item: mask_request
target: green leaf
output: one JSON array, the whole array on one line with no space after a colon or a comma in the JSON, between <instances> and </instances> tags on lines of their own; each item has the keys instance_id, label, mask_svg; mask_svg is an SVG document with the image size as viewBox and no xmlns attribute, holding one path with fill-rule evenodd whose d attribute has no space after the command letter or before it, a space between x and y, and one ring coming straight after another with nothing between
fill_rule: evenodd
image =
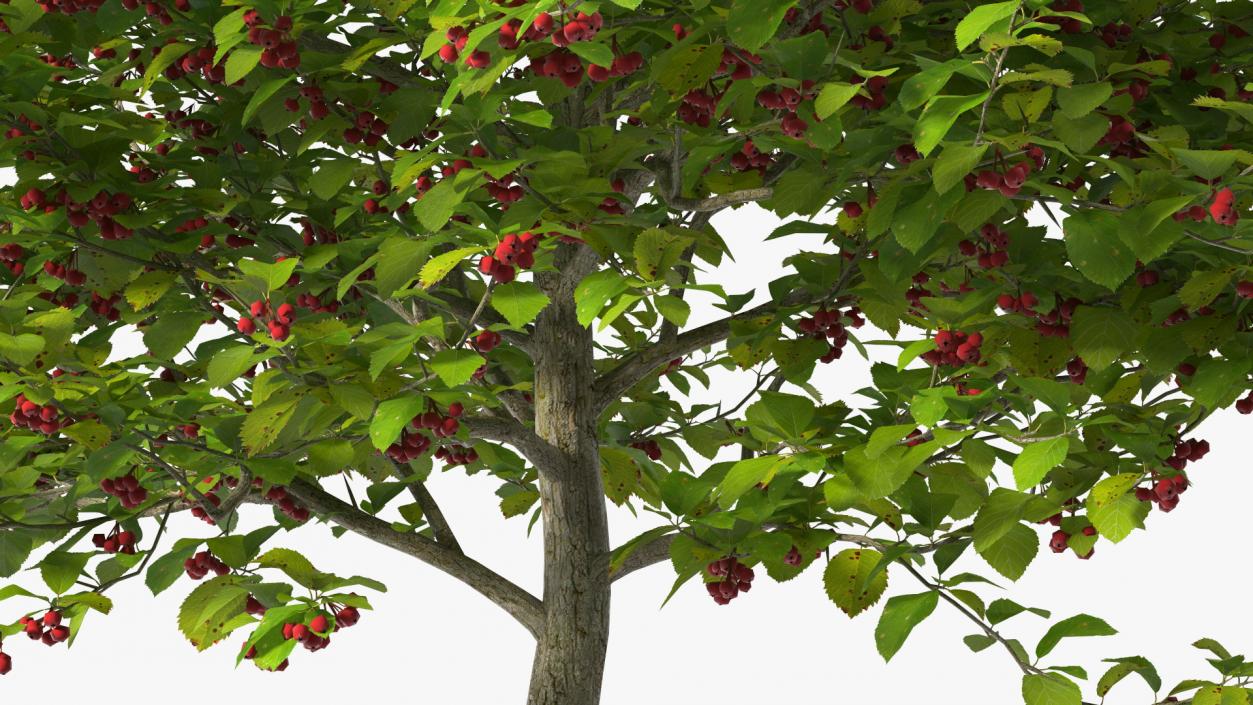
<instances>
[{"instance_id":1,"label":"green leaf","mask_svg":"<svg viewBox=\"0 0 1253 705\"><path fill-rule=\"evenodd\" d=\"M0 332L0 355L14 363L24 366L32 362L45 347L45 339L38 335L25 333L14 336Z\"/></svg>"},{"instance_id":2,"label":"green leaf","mask_svg":"<svg viewBox=\"0 0 1253 705\"><path fill-rule=\"evenodd\" d=\"M351 179L354 171L359 164L356 160L340 159L324 161L319 164L318 170L311 175L308 180L309 187L318 198L324 201L328 201L334 198L338 193Z\"/></svg>"},{"instance_id":3,"label":"green leaf","mask_svg":"<svg viewBox=\"0 0 1253 705\"><path fill-rule=\"evenodd\" d=\"M1234 267L1216 271L1197 271L1193 272L1187 283L1176 292L1180 301L1192 311L1208 305L1214 301L1223 290L1227 288L1235 274Z\"/></svg>"},{"instance_id":4,"label":"green leaf","mask_svg":"<svg viewBox=\"0 0 1253 705\"><path fill-rule=\"evenodd\" d=\"M297 406L298 397L287 396L268 400L247 414L242 426L240 436L248 455L253 456L270 446L276 440L293 416Z\"/></svg>"},{"instance_id":5,"label":"green leaf","mask_svg":"<svg viewBox=\"0 0 1253 705\"><path fill-rule=\"evenodd\" d=\"M1204 179L1213 180L1222 176L1233 167L1239 154L1234 150L1197 150L1176 148L1171 151L1179 161L1194 174Z\"/></svg>"},{"instance_id":6,"label":"green leaf","mask_svg":"<svg viewBox=\"0 0 1253 705\"><path fill-rule=\"evenodd\" d=\"M875 631L876 647L883 658L888 662L898 652L914 628L929 616L938 605L938 594L935 590L917 594L894 596L888 600Z\"/></svg>"},{"instance_id":7,"label":"green leaf","mask_svg":"<svg viewBox=\"0 0 1253 705\"><path fill-rule=\"evenodd\" d=\"M385 298L391 297L395 291L405 286L418 275L420 259L425 256L430 249L430 243L403 237L394 237L386 239L379 249L379 258L375 268L375 285L378 295Z\"/></svg>"},{"instance_id":8,"label":"green leaf","mask_svg":"<svg viewBox=\"0 0 1253 705\"><path fill-rule=\"evenodd\" d=\"M59 595L72 588L93 555L89 553L74 553L58 550L47 554L39 564L41 576L50 590Z\"/></svg>"},{"instance_id":9,"label":"green leaf","mask_svg":"<svg viewBox=\"0 0 1253 705\"><path fill-rule=\"evenodd\" d=\"M1061 621L1050 628L1037 644L1036 651L1037 658L1042 658L1052 651L1063 638L1094 636L1108 636L1118 633L1104 621L1096 617L1084 614L1080 614Z\"/></svg>"},{"instance_id":10,"label":"green leaf","mask_svg":"<svg viewBox=\"0 0 1253 705\"><path fill-rule=\"evenodd\" d=\"M1069 437L1065 436L1037 442L1027 445L1013 463L1013 473L1019 490L1037 486L1051 470L1065 461L1069 447Z\"/></svg>"},{"instance_id":11,"label":"green leaf","mask_svg":"<svg viewBox=\"0 0 1253 705\"><path fill-rule=\"evenodd\" d=\"M645 280L654 281L662 279L679 261L684 251L692 242L692 238L677 236L665 230L652 228L641 231L633 243L633 254L636 265L636 270Z\"/></svg>"},{"instance_id":12,"label":"green leaf","mask_svg":"<svg viewBox=\"0 0 1253 705\"><path fill-rule=\"evenodd\" d=\"M254 366L258 362L251 345L240 345L227 348L214 353L207 366L206 377L210 387L216 388L226 387L241 377L244 372Z\"/></svg>"},{"instance_id":13,"label":"green leaf","mask_svg":"<svg viewBox=\"0 0 1253 705\"><path fill-rule=\"evenodd\" d=\"M369 434L375 448L381 451L385 450L399 438L404 427L419 413L425 410L427 403L425 398L417 395L391 399L380 403L371 420Z\"/></svg>"},{"instance_id":14,"label":"green leaf","mask_svg":"<svg viewBox=\"0 0 1253 705\"><path fill-rule=\"evenodd\" d=\"M149 272L145 272L128 284L125 290L125 298L135 311L140 311L156 302L169 290L176 280L176 276L171 272L160 270L156 270Z\"/></svg>"},{"instance_id":15,"label":"green leaf","mask_svg":"<svg viewBox=\"0 0 1253 705\"><path fill-rule=\"evenodd\" d=\"M33 547L32 539L28 535L12 531L0 531L0 578L7 578L19 571L31 552Z\"/></svg>"},{"instance_id":16,"label":"green leaf","mask_svg":"<svg viewBox=\"0 0 1253 705\"><path fill-rule=\"evenodd\" d=\"M258 279L265 284L269 292L283 288L289 280L299 263L299 258L287 258L281 261L271 263L248 259L242 259L236 264L244 274Z\"/></svg>"},{"instance_id":17,"label":"green leaf","mask_svg":"<svg viewBox=\"0 0 1253 705\"><path fill-rule=\"evenodd\" d=\"M956 59L947 62L931 66L911 76L902 84L898 99L903 108L907 111L911 111L923 105L940 91L950 79L954 73L969 65L968 61Z\"/></svg>"},{"instance_id":18,"label":"green leaf","mask_svg":"<svg viewBox=\"0 0 1253 705\"><path fill-rule=\"evenodd\" d=\"M584 326L589 326L601 312L610 299L625 291L628 287L626 280L622 275L613 270L603 270L586 277L576 287L574 295L576 303L576 313L579 323Z\"/></svg>"},{"instance_id":19,"label":"green leaf","mask_svg":"<svg viewBox=\"0 0 1253 705\"><path fill-rule=\"evenodd\" d=\"M837 606L849 616L853 617L869 608L881 597L887 586L888 580L887 570L874 571L876 567L883 558L882 554L870 549L854 548L845 550L830 559L824 572L824 586L828 596ZM864 584L862 590L857 588Z\"/></svg>"},{"instance_id":20,"label":"green leaf","mask_svg":"<svg viewBox=\"0 0 1253 705\"><path fill-rule=\"evenodd\" d=\"M106 615L112 610L113 606L112 600L104 595L96 592L84 592L63 596L58 599L59 604L64 605L83 605L89 608Z\"/></svg>"},{"instance_id":21,"label":"green leaf","mask_svg":"<svg viewBox=\"0 0 1253 705\"><path fill-rule=\"evenodd\" d=\"M1059 88L1056 97L1061 113L1072 120L1076 120L1090 114L1112 96L1113 88L1109 82L1080 84Z\"/></svg>"},{"instance_id":22,"label":"green leaf","mask_svg":"<svg viewBox=\"0 0 1253 705\"><path fill-rule=\"evenodd\" d=\"M358 385L346 384L335 384L330 387L330 392L332 397L338 405L358 419L365 420L370 419L374 413L375 403L375 398L369 391Z\"/></svg>"},{"instance_id":23,"label":"green leaf","mask_svg":"<svg viewBox=\"0 0 1253 705\"><path fill-rule=\"evenodd\" d=\"M728 471L726 475L718 486L718 503L724 510L732 507L739 498L759 483L768 484L778 471L793 462L793 456L763 455L735 462Z\"/></svg>"},{"instance_id":24,"label":"green leaf","mask_svg":"<svg viewBox=\"0 0 1253 705\"><path fill-rule=\"evenodd\" d=\"M262 52L260 47L247 46L237 48L228 55L225 65L225 82L232 85L246 76L258 65Z\"/></svg>"},{"instance_id":25,"label":"green leaf","mask_svg":"<svg viewBox=\"0 0 1253 705\"><path fill-rule=\"evenodd\" d=\"M471 350L460 349L456 350L442 350L434 354L429 361L429 365L436 375L449 387L454 387L468 382L477 370L485 363L485 359L479 354Z\"/></svg>"},{"instance_id":26,"label":"green leaf","mask_svg":"<svg viewBox=\"0 0 1253 705\"><path fill-rule=\"evenodd\" d=\"M726 19L727 31L730 38L736 45L750 52L756 52L773 37L788 10L796 4L798 0L735 0Z\"/></svg>"},{"instance_id":27,"label":"green leaf","mask_svg":"<svg viewBox=\"0 0 1253 705\"><path fill-rule=\"evenodd\" d=\"M425 229L431 232L435 232L443 228L455 212L457 207L464 199L469 190L470 185L478 181L479 177L473 170L467 169L459 172L456 176L441 179L433 188L422 196L414 208L420 222Z\"/></svg>"},{"instance_id":28,"label":"green leaf","mask_svg":"<svg viewBox=\"0 0 1253 705\"><path fill-rule=\"evenodd\" d=\"M245 107L242 115L241 124L246 125L257 111L278 91L295 77L294 73L290 75L265 82L253 92L248 103Z\"/></svg>"},{"instance_id":29,"label":"green leaf","mask_svg":"<svg viewBox=\"0 0 1253 705\"><path fill-rule=\"evenodd\" d=\"M240 576L227 575L213 578L204 582L191 592L181 605L178 617L179 628L199 651L203 651L239 627L255 621L244 612L249 590L239 584Z\"/></svg>"},{"instance_id":30,"label":"green leaf","mask_svg":"<svg viewBox=\"0 0 1253 705\"><path fill-rule=\"evenodd\" d=\"M550 298L532 283L515 281L506 284L498 285L493 289L490 303L493 309L500 313L512 327L520 329L535 320L539 313L550 303Z\"/></svg>"},{"instance_id":31,"label":"green leaf","mask_svg":"<svg viewBox=\"0 0 1253 705\"><path fill-rule=\"evenodd\" d=\"M144 579L146 585L154 596L159 594L173 585L184 572L184 561L192 556L196 551L199 545L198 541L191 539L186 539L177 543L173 550L153 560L148 567Z\"/></svg>"},{"instance_id":32,"label":"green leaf","mask_svg":"<svg viewBox=\"0 0 1253 705\"><path fill-rule=\"evenodd\" d=\"M602 447L600 451L602 478L606 497L616 505L621 507L628 500L633 492L638 486L638 474L641 470L633 456L622 448Z\"/></svg>"},{"instance_id":33,"label":"green leaf","mask_svg":"<svg viewBox=\"0 0 1253 705\"><path fill-rule=\"evenodd\" d=\"M686 95L690 90L701 87L707 83L719 66L723 53L723 47L719 45L692 45L679 46L660 54L652 63L652 76L672 96Z\"/></svg>"},{"instance_id":34,"label":"green leaf","mask_svg":"<svg viewBox=\"0 0 1253 705\"><path fill-rule=\"evenodd\" d=\"M976 551L1000 574L1011 580L1016 580L1022 576L1039 551L1039 540L1037 534L1030 528L1021 524L1015 524L999 539L984 544L981 548L976 544Z\"/></svg>"},{"instance_id":35,"label":"green leaf","mask_svg":"<svg viewBox=\"0 0 1253 705\"><path fill-rule=\"evenodd\" d=\"M1013 0L1008 2L1003 2L977 6L965 15L955 28L955 40L958 51L962 51L980 38L983 34L994 26L1011 18L1015 13L1020 5L1019 1Z\"/></svg>"},{"instance_id":36,"label":"green leaf","mask_svg":"<svg viewBox=\"0 0 1253 705\"><path fill-rule=\"evenodd\" d=\"M1108 130L1110 123L1106 118L1098 114L1092 114L1076 119L1068 118L1060 112L1053 114L1052 126L1055 134L1070 150L1076 153L1086 153L1095 146Z\"/></svg>"},{"instance_id":37,"label":"green leaf","mask_svg":"<svg viewBox=\"0 0 1253 705\"><path fill-rule=\"evenodd\" d=\"M1247 690L1236 685L1208 685L1197 691L1191 701L1192 705L1248 705L1250 697Z\"/></svg>"},{"instance_id":38,"label":"green leaf","mask_svg":"<svg viewBox=\"0 0 1253 705\"><path fill-rule=\"evenodd\" d=\"M1076 352L1091 369L1099 372L1115 362L1120 356L1133 350L1138 342L1139 329L1129 315L1116 308L1080 306L1074 312L1070 325L1071 338Z\"/></svg>"},{"instance_id":39,"label":"green leaf","mask_svg":"<svg viewBox=\"0 0 1253 705\"><path fill-rule=\"evenodd\" d=\"M614 59L613 49L608 44L592 41L571 43L568 48L572 52L589 63L606 68L611 67Z\"/></svg>"},{"instance_id":40,"label":"green leaf","mask_svg":"<svg viewBox=\"0 0 1253 705\"><path fill-rule=\"evenodd\" d=\"M937 96L929 103L916 123L913 132L915 148L924 156L928 155L945 137L961 114L983 103L988 97L988 91L973 96Z\"/></svg>"},{"instance_id":41,"label":"green leaf","mask_svg":"<svg viewBox=\"0 0 1253 705\"><path fill-rule=\"evenodd\" d=\"M765 412L776 428L782 432L786 439L800 439L815 416L814 404L810 399L795 395L769 391L765 391L753 406Z\"/></svg>"},{"instance_id":42,"label":"green leaf","mask_svg":"<svg viewBox=\"0 0 1253 705\"><path fill-rule=\"evenodd\" d=\"M1104 698L1113 686L1123 679L1127 674L1136 673L1142 677L1154 692L1161 690L1161 681L1153 664L1143 657L1135 656L1113 659L1105 659L1105 661L1115 664L1098 681L1096 692L1099 697Z\"/></svg>"},{"instance_id":43,"label":"green leaf","mask_svg":"<svg viewBox=\"0 0 1253 705\"><path fill-rule=\"evenodd\" d=\"M1082 705L1082 695L1078 686L1069 679L1064 676L1056 674L1029 674L1023 676L1022 687L1022 694L1026 705Z\"/></svg>"},{"instance_id":44,"label":"green leaf","mask_svg":"<svg viewBox=\"0 0 1253 705\"><path fill-rule=\"evenodd\" d=\"M655 297L653 302L657 309L666 320L680 327L685 325L691 314L691 307L686 301L675 296L668 295Z\"/></svg>"},{"instance_id":45,"label":"green leaf","mask_svg":"<svg viewBox=\"0 0 1253 705\"><path fill-rule=\"evenodd\" d=\"M966 175L970 173L981 160L989 144L972 145L961 143L950 143L946 145L932 168L932 184L935 191L942 194L962 182Z\"/></svg>"},{"instance_id":46,"label":"green leaf","mask_svg":"<svg viewBox=\"0 0 1253 705\"><path fill-rule=\"evenodd\" d=\"M1141 478L1140 473L1124 473L1100 480L1090 492L1086 504L1089 519L1100 535L1116 543L1127 537L1134 529L1143 527L1143 520L1149 508L1129 493Z\"/></svg>"},{"instance_id":47,"label":"green leaf","mask_svg":"<svg viewBox=\"0 0 1253 705\"><path fill-rule=\"evenodd\" d=\"M320 582L326 575L314 567L310 561L297 551L284 548L273 548L255 559L256 564L263 568L274 568L282 571L298 584L308 588L319 588Z\"/></svg>"},{"instance_id":48,"label":"green leaf","mask_svg":"<svg viewBox=\"0 0 1253 705\"><path fill-rule=\"evenodd\" d=\"M1136 258L1133 252L1122 242L1117 233L1123 225L1116 214L1104 211L1086 210L1069 215L1063 222L1063 226L1066 248L1072 263L1086 278L1111 290L1116 290L1134 271Z\"/></svg>"},{"instance_id":49,"label":"green leaf","mask_svg":"<svg viewBox=\"0 0 1253 705\"><path fill-rule=\"evenodd\" d=\"M814 103L814 110L819 119L824 120L835 113L860 91L861 86L842 82L831 82L823 85Z\"/></svg>"},{"instance_id":50,"label":"green leaf","mask_svg":"<svg viewBox=\"0 0 1253 705\"><path fill-rule=\"evenodd\" d=\"M446 252L434 257L422 267L419 276L419 281L422 287L428 289L436 285L465 259L471 255L483 252L483 247L466 247Z\"/></svg>"},{"instance_id":51,"label":"green leaf","mask_svg":"<svg viewBox=\"0 0 1253 705\"><path fill-rule=\"evenodd\" d=\"M149 90L152 85L163 72L176 61L193 48L190 44L182 43L175 43L164 45L148 65L143 76L141 96Z\"/></svg>"}]
</instances>

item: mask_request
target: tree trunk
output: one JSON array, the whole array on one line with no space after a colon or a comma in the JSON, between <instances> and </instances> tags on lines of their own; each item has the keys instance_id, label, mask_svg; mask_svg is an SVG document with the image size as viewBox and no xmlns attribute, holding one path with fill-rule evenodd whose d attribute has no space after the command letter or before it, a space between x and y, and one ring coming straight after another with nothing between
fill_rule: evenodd
<instances>
[{"instance_id":1,"label":"tree trunk","mask_svg":"<svg viewBox=\"0 0 1253 705\"><path fill-rule=\"evenodd\" d=\"M562 452L560 467L546 468L539 480L544 546L544 629L539 638L535 654L528 701L530 705L596 705L599 699L608 639L610 596L608 565L609 542L591 386L594 379L592 332L577 321L572 290L582 274L577 266L578 254L570 254L565 272L542 275L539 282L553 301L536 321L535 404L537 434Z\"/></svg>"}]
</instances>

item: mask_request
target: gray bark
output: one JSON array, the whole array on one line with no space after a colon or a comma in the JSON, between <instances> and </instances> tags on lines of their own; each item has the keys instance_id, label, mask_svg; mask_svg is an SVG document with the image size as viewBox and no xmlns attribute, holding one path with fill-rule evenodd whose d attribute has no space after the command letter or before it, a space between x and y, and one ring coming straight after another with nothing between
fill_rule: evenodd
<instances>
[{"instance_id":1,"label":"gray bark","mask_svg":"<svg viewBox=\"0 0 1253 705\"><path fill-rule=\"evenodd\" d=\"M593 401L593 344L591 330L577 322L572 289L593 264L588 248L563 248L557 273L543 274L538 281L553 301L537 320L535 334L535 409L537 434L558 451L559 459L539 477L544 545L544 618L535 653L528 701L530 705L595 705L599 699L608 640L610 595L608 564L609 543Z\"/></svg>"}]
</instances>

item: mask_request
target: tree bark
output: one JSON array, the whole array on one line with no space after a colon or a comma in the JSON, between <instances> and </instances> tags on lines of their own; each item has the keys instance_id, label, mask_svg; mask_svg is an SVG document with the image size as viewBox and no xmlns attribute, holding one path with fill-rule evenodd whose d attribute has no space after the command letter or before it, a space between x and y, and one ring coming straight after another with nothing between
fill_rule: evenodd
<instances>
[{"instance_id":1,"label":"tree bark","mask_svg":"<svg viewBox=\"0 0 1253 705\"><path fill-rule=\"evenodd\" d=\"M552 301L536 322L535 405L537 434L559 451L560 459L539 478L544 544L544 624L537 643L528 699L529 705L596 705L599 699L608 639L610 596L608 564L609 541L591 386L594 379L592 330L578 323L572 289L589 267L588 254L565 247L557 273L544 274L537 279Z\"/></svg>"}]
</instances>

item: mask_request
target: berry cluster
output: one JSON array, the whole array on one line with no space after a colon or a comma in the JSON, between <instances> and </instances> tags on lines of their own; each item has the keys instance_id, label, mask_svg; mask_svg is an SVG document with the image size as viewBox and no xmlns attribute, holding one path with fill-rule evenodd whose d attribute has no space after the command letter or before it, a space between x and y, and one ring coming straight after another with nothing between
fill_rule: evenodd
<instances>
[{"instance_id":1,"label":"berry cluster","mask_svg":"<svg viewBox=\"0 0 1253 705\"><path fill-rule=\"evenodd\" d=\"M754 578L754 574L751 568L741 563L735 557L725 557L710 563L707 567L707 571L710 575L723 579L706 583L706 590L718 605L726 605L740 593L749 591Z\"/></svg>"},{"instance_id":2,"label":"berry cluster","mask_svg":"<svg viewBox=\"0 0 1253 705\"><path fill-rule=\"evenodd\" d=\"M295 309L290 303L281 304L270 316L270 307L268 303L262 300L256 300L250 304L250 313L252 317L241 316L236 326L239 332L249 336L257 330L256 320L261 320L265 322L270 336L276 341L280 342L286 339L290 334L290 326L294 321Z\"/></svg>"},{"instance_id":3,"label":"berry cluster","mask_svg":"<svg viewBox=\"0 0 1253 705\"><path fill-rule=\"evenodd\" d=\"M60 411L52 404L40 405L26 398L22 392L15 397L15 408L8 418L15 427L25 428L48 435L54 434L62 427L69 425L69 418L60 418Z\"/></svg>"},{"instance_id":4,"label":"berry cluster","mask_svg":"<svg viewBox=\"0 0 1253 705\"><path fill-rule=\"evenodd\" d=\"M756 168L763 176L767 169L775 163L771 153L761 152L751 140L746 140L741 149L732 155L730 162L733 169L741 172Z\"/></svg>"},{"instance_id":5,"label":"berry cluster","mask_svg":"<svg viewBox=\"0 0 1253 705\"><path fill-rule=\"evenodd\" d=\"M265 498L276 505L280 512L295 521L303 523L309 519L310 515L308 508L300 504L288 493L284 487L275 485L265 493Z\"/></svg>"},{"instance_id":6,"label":"berry cluster","mask_svg":"<svg viewBox=\"0 0 1253 705\"><path fill-rule=\"evenodd\" d=\"M797 324L800 331L820 340L828 340L830 349L819 359L823 363L829 363L840 358L848 340L847 328L861 328L866 321L860 314L860 308L851 307L848 312L843 312L838 309L829 310L824 307L818 310L810 317L802 318Z\"/></svg>"},{"instance_id":7,"label":"berry cluster","mask_svg":"<svg viewBox=\"0 0 1253 705\"><path fill-rule=\"evenodd\" d=\"M343 136L345 141L351 144L363 143L371 147L376 146L387 132L390 126L387 122L367 110L357 112L354 118L354 126L344 129ZM381 191L376 189L376 195L382 195L388 191L385 182ZM377 212L387 212L386 208L375 207ZM372 212L368 208L366 212Z\"/></svg>"},{"instance_id":8,"label":"berry cluster","mask_svg":"<svg viewBox=\"0 0 1253 705\"><path fill-rule=\"evenodd\" d=\"M1207 440L1190 439L1177 441L1172 456L1165 461L1168 466L1177 471L1183 471L1189 461L1199 461L1210 451L1210 445Z\"/></svg>"},{"instance_id":9,"label":"berry cluster","mask_svg":"<svg viewBox=\"0 0 1253 705\"><path fill-rule=\"evenodd\" d=\"M66 207L68 222L75 228L82 227L93 221L98 225L101 237L107 240L120 240L130 238L134 231L115 222L111 217L130 208L132 200L128 193L111 194L103 190L86 202L75 202L65 190L50 198L38 188L31 188L20 200L26 210L42 208L46 214L53 212L58 208L58 204Z\"/></svg>"},{"instance_id":10,"label":"berry cluster","mask_svg":"<svg viewBox=\"0 0 1253 705\"><path fill-rule=\"evenodd\" d=\"M650 460L657 461L661 459L662 455L662 449L656 440L650 439L647 440L631 442L630 447L643 451Z\"/></svg>"},{"instance_id":11,"label":"berry cluster","mask_svg":"<svg viewBox=\"0 0 1253 705\"><path fill-rule=\"evenodd\" d=\"M850 100L851 104L865 110L880 110L887 106L886 90L888 79L883 76L875 76L867 79L859 75L855 75L850 78L849 83L856 85L864 83L869 95L856 94Z\"/></svg>"},{"instance_id":12,"label":"berry cluster","mask_svg":"<svg viewBox=\"0 0 1253 705\"><path fill-rule=\"evenodd\" d=\"M921 356L924 361L933 366L945 365L958 367L968 364L975 364L980 361L981 347L983 340L981 333L968 333L960 331L942 330L936 333L933 339L937 347L925 353Z\"/></svg>"},{"instance_id":13,"label":"berry cluster","mask_svg":"<svg viewBox=\"0 0 1253 705\"><path fill-rule=\"evenodd\" d=\"M486 255L479 261L479 271L500 283L512 282L516 275L516 268L528 269L534 265L534 250L543 237L528 231L520 234L508 234L500 242L492 255Z\"/></svg>"},{"instance_id":14,"label":"berry cluster","mask_svg":"<svg viewBox=\"0 0 1253 705\"><path fill-rule=\"evenodd\" d=\"M48 275L61 280L72 286L82 286L86 281L86 274L80 270L68 268L66 265L49 260L44 263L43 270Z\"/></svg>"},{"instance_id":15,"label":"berry cluster","mask_svg":"<svg viewBox=\"0 0 1253 705\"><path fill-rule=\"evenodd\" d=\"M576 87L582 82L584 71L581 59L571 51L564 49L559 49L546 55L541 59L533 60L530 65L533 72L538 76L552 78L559 80L570 89Z\"/></svg>"},{"instance_id":16,"label":"berry cluster","mask_svg":"<svg viewBox=\"0 0 1253 705\"><path fill-rule=\"evenodd\" d=\"M117 304L121 299L121 293L114 293L107 296L102 295L97 292L92 292L90 308L93 312L103 317L112 322L119 320L121 311L117 308Z\"/></svg>"},{"instance_id":17,"label":"berry cluster","mask_svg":"<svg viewBox=\"0 0 1253 705\"><path fill-rule=\"evenodd\" d=\"M282 628L282 632L285 639L294 640L302 644L307 650L314 652L322 649L329 645L330 641L329 634L333 629L329 619L324 614L318 614L311 619L308 624L302 623L285 623Z\"/></svg>"},{"instance_id":18,"label":"berry cluster","mask_svg":"<svg viewBox=\"0 0 1253 705\"><path fill-rule=\"evenodd\" d=\"M1009 262L1008 248L1009 242L1008 234L995 225L989 223L983 225L980 230L980 235L985 244L981 246L973 241L969 240L962 240L959 244L959 251L966 256L977 256L977 264L983 270L1000 268Z\"/></svg>"},{"instance_id":19,"label":"berry cluster","mask_svg":"<svg viewBox=\"0 0 1253 705\"><path fill-rule=\"evenodd\" d=\"M470 340L471 347L477 351L485 354L490 352L498 346L502 342L502 338L501 334L495 331L487 330L483 330Z\"/></svg>"},{"instance_id":20,"label":"berry cluster","mask_svg":"<svg viewBox=\"0 0 1253 705\"><path fill-rule=\"evenodd\" d=\"M438 447L434 454L434 458L444 461L447 466L452 467L472 463L478 460L478 454L473 448L457 444Z\"/></svg>"},{"instance_id":21,"label":"berry cluster","mask_svg":"<svg viewBox=\"0 0 1253 705\"><path fill-rule=\"evenodd\" d=\"M19 276L23 273L25 266L21 260L25 253L24 249L19 244L11 243L0 247L0 262L14 275Z\"/></svg>"},{"instance_id":22,"label":"berry cluster","mask_svg":"<svg viewBox=\"0 0 1253 705\"><path fill-rule=\"evenodd\" d=\"M1012 312L1037 319L1036 329L1039 334L1046 337L1069 337L1069 323L1076 309L1083 301L1073 297L1062 300L1059 296L1053 309L1045 313L1036 312L1033 307L1039 303L1038 298L1030 292L1024 292L1016 298L1008 294L1003 294L998 297L998 306L1008 312Z\"/></svg>"},{"instance_id":23,"label":"berry cluster","mask_svg":"<svg viewBox=\"0 0 1253 705\"><path fill-rule=\"evenodd\" d=\"M1121 41L1125 41L1131 36L1133 29L1131 25L1123 22L1116 23L1111 21L1102 26L1099 31L1101 40L1109 47L1113 48Z\"/></svg>"},{"instance_id":24,"label":"berry cluster","mask_svg":"<svg viewBox=\"0 0 1253 705\"><path fill-rule=\"evenodd\" d=\"M58 610L53 609L46 612L41 619L36 619L29 616L23 616L19 621L24 633L32 640L39 640L49 646L66 641L70 635L70 628L62 624L63 614Z\"/></svg>"},{"instance_id":25,"label":"berry cluster","mask_svg":"<svg viewBox=\"0 0 1253 705\"><path fill-rule=\"evenodd\" d=\"M12 659L10 655L0 650L0 675L5 675L12 671ZM0 21L0 25L3 25L2 21Z\"/></svg>"},{"instance_id":26,"label":"berry cluster","mask_svg":"<svg viewBox=\"0 0 1253 705\"><path fill-rule=\"evenodd\" d=\"M251 44L263 47L260 64L268 68L278 68L295 69L299 67L301 62L297 44L289 33L292 28L293 22L291 16L278 16L272 26L267 28L258 12L254 10L248 10L243 17L245 24L249 28L247 39Z\"/></svg>"},{"instance_id":27,"label":"berry cluster","mask_svg":"<svg viewBox=\"0 0 1253 705\"><path fill-rule=\"evenodd\" d=\"M106 478L100 482L100 488L107 494L117 497L124 508L131 509L137 507L147 500L148 496L147 490L141 486L139 478L132 474L128 474L117 478Z\"/></svg>"},{"instance_id":28,"label":"berry cluster","mask_svg":"<svg viewBox=\"0 0 1253 705\"><path fill-rule=\"evenodd\" d=\"M1055 553L1061 553L1066 552L1071 534L1059 529L1052 534L1049 541L1049 547ZM1096 529L1092 526L1087 526L1082 530L1082 534L1086 536L1092 536L1096 535ZM1086 553L1078 556L1082 560L1090 559L1094 553L1094 547ZM1056 518L1060 522L1060 514Z\"/></svg>"},{"instance_id":29,"label":"berry cluster","mask_svg":"<svg viewBox=\"0 0 1253 705\"><path fill-rule=\"evenodd\" d=\"M1045 158L1043 150L1037 146L1032 146L1027 149L1027 159L1021 160L1012 166L999 171L995 170L984 170L976 174L967 175L965 179L966 189L970 191L977 187L988 190L996 190L1006 197L1011 197L1018 194L1033 170L1043 169Z\"/></svg>"},{"instance_id":30,"label":"berry cluster","mask_svg":"<svg viewBox=\"0 0 1253 705\"><path fill-rule=\"evenodd\" d=\"M1151 502L1157 505L1158 509L1167 513L1173 510L1178 504L1180 496L1190 486L1185 474L1181 473L1171 477L1163 477L1155 481L1150 488L1136 488L1135 495L1138 500Z\"/></svg>"},{"instance_id":31,"label":"berry cluster","mask_svg":"<svg viewBox=\"0 0 1253 705\"><path fill-rule=\"evenodd\" d=\"M210 571L219 576L225 576L230 572L230 568L206 549L197 553L193 556L186 559L183 564L186 574L194 580L204 579Z\"/></svg>"},{"instance_id":32,"label":"berry cluster","mask_svg":"<svg viewBox=\"0 0 1253 705\"><path fill-rule=\"evenodd\" d=\"M641 69L645 62L643 55L639 51L621 55L616 55L608 68L594 64L589 64L587 68L587 75L590 80L597 83L604 82L614 78L620 78L628 76Z\"/></svg>"},{"instance_id":33,"label":"berry cluster","mask_svg":"<svg viewBox=\"0 0 1253 705\"><path fill-rule=\"evenodd\" d=\"M92 535L92 544L106 553L114 554L119 553L130 555L134 555L136 551L135 543L137 538L133 532L126 530L121 530L119 525L115 524L109 535L99 533Z\"/></svg>"},{"instance_id":34,"label":"berry cluster","mask_svg":"<svg viewBox=\"0 0 1253 705\"><path fill-rule=\"evenodd\" d=\"M430 448L432 442L430 437L422 433L411 432L406 429L402 431L400 439L389 446L385 452L389 458L398 463L407 463L422 455Z\"/></svg>"}]
</instances>

